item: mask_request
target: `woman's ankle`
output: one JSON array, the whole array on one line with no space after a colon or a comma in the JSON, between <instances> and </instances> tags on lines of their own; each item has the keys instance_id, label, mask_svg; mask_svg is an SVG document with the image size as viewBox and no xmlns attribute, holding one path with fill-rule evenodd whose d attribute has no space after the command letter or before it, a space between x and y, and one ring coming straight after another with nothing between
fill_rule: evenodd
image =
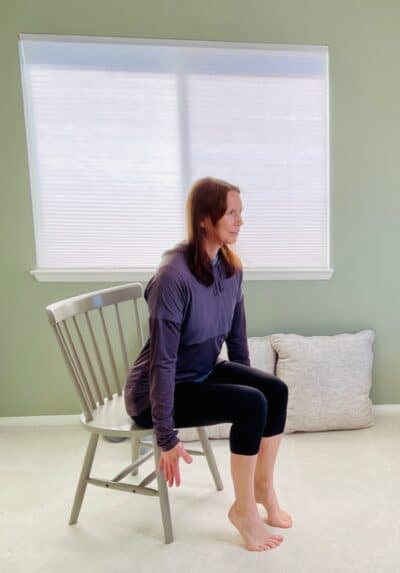
<instances>
[{"instance_id":1,"label":"woman's ankle","mask_svg":"<svg viewBox=\"0 0 400 573\"><path fill-rule=\"evenodd\" d=\"M249 501L244 502L240 500L236 500L233 504L231 509L233 509L240 517L244 518L255 519L259 519L259 515L257 507L256 502L247 502Z\"/></svg>"}]
</instances>

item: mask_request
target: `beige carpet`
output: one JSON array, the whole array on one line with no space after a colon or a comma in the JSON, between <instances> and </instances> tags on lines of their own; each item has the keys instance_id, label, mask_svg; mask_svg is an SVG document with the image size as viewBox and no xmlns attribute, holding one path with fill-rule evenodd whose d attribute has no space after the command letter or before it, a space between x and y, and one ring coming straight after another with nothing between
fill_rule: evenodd
<instances>
[{"instance_id":1,"label":"beige carpet","mask_svg":"<svg viewBox=\"0 0 400 573\"><path fill-rule=\"evenodd\" d=\"M225 518L232 499L232 488L229 472L228 441L212 441L225 487L223 493L215 490L204 459L196 458L191 466L183 466L183 483L179 489L169 490L176 542L164 546L158 499L89 487L83 505L78 525L66 525L88 435L79 426L23 427L0 426L0 572L5 573L76 573L80 572L113 573L177 572L244 573L399 573L400 566L400 411L377 410L375 427L365 430L289 435L284 438L277 465L276 482L282 506L293 514L295 527L284 532L285 540L279 548L262 553L249 553L243 547L239 535ZM96 473L108 478L117 473L129 455L129 443L111 444L100 440Z\"/></svg>"}]
</instances>

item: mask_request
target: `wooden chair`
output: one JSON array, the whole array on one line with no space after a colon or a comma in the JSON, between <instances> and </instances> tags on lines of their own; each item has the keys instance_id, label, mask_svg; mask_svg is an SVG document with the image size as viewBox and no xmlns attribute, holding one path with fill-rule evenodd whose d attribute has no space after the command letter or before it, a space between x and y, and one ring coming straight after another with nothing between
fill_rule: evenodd
<instances>
[{"instance_id":1,"label":"wooden chair","mask_svg":"<svg viewBox=\"0 0 400 573\"><path fill-rule=\"evenodd\" d=\"M101 487L151 496L159 496L164 533L166 543L173 542L173 534L167 487L163 475L159 470L160 451L153 430L138 427L125 411L123 387L129 367L126 337L127 326L123 327L124 310L129 310L128 325L136 324L136 336L142 347L144 342L138 302L143 296L143 286L139 283L132 283L85 294L54 303L46 307L49 321L55 332L81 404L82 412L80 419L82 425L90 433L89 442L83 463L70 517L69 525L77 522L84 495L88 484ZM98 442L100 436L132 438L132 462L110 480L100 479L90 474ZM223 486L211 447L204 428L197 429L203 452L188 450L192 455L205 455L217 490L222 490ZM154 455L155 469L137 485L120 481L130 474L137 474L139 467ZM142 441L145 436L151 436L150 446L144 455L140 455ZM157 480L158 490L148 487L153 480ZM129 326L129 332L132 345L134 334ZM119 349L120 360L115 350L116 345Z\"/></svg>"}]
</instances>

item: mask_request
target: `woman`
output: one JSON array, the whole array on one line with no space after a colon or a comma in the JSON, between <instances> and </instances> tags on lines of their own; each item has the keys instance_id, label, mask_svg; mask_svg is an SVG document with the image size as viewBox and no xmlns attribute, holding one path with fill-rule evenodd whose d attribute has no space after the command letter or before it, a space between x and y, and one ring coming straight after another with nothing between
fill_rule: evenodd
<instances>
[{"instance_id":1,"label":"woman","mask_svg":"<svg viewBox=\"0 0 400 573\"><path fill-rule=\"evenodd\" d=\"M169 486L180 485L179 458L190 464L192 459L177 436L176 427L201 426L225 422L232 422L230 435L231 471L236 498L227 516L243 537L247 550L260 551L276 547L282 542L283 536L272 534L258 514L257 503L264 505L268 515L267 524L277 527L291 527L291 517L280 508L273 485L273 469L285 423L288 393L286 385L276 377L250 367L242 289L242 268L240 260L229 247L236 242L242 222L242 207L239 188L224 181L208 177L196 182L190 191L187 203L188 241L166 252L159 268L146 287L145 297L149 307L149 338L129 374L125 388L126 410L140 426L154 428L161 452L160 467ZM227 345L229 361L217 361L224 340Z\"/></svg>"}]
</instances>

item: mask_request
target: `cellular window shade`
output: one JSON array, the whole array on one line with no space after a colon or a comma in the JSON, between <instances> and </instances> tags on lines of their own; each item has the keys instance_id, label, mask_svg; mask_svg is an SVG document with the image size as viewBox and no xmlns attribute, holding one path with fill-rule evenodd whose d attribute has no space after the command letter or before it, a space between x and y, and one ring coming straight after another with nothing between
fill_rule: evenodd
<instances>
[{"instance_id":1,"label":"cellular window shade","mask_svg":"<svg viewBox=\"0 0 400 573\"><path fill-rule=\"evenodd\" d=\"M210 175L231 181L243 189L244 223L237 247L247 270L289 269L327 269L329 265L328 102L327 52L325 48L278 47L174 42L131 41L83 38L45 38L28 36L19 40L28 144L37 262L39 269L154 269L159 263L162 252L185 237L185 198L189 185L201 176Z\"/></svg>"}]
</instances>

